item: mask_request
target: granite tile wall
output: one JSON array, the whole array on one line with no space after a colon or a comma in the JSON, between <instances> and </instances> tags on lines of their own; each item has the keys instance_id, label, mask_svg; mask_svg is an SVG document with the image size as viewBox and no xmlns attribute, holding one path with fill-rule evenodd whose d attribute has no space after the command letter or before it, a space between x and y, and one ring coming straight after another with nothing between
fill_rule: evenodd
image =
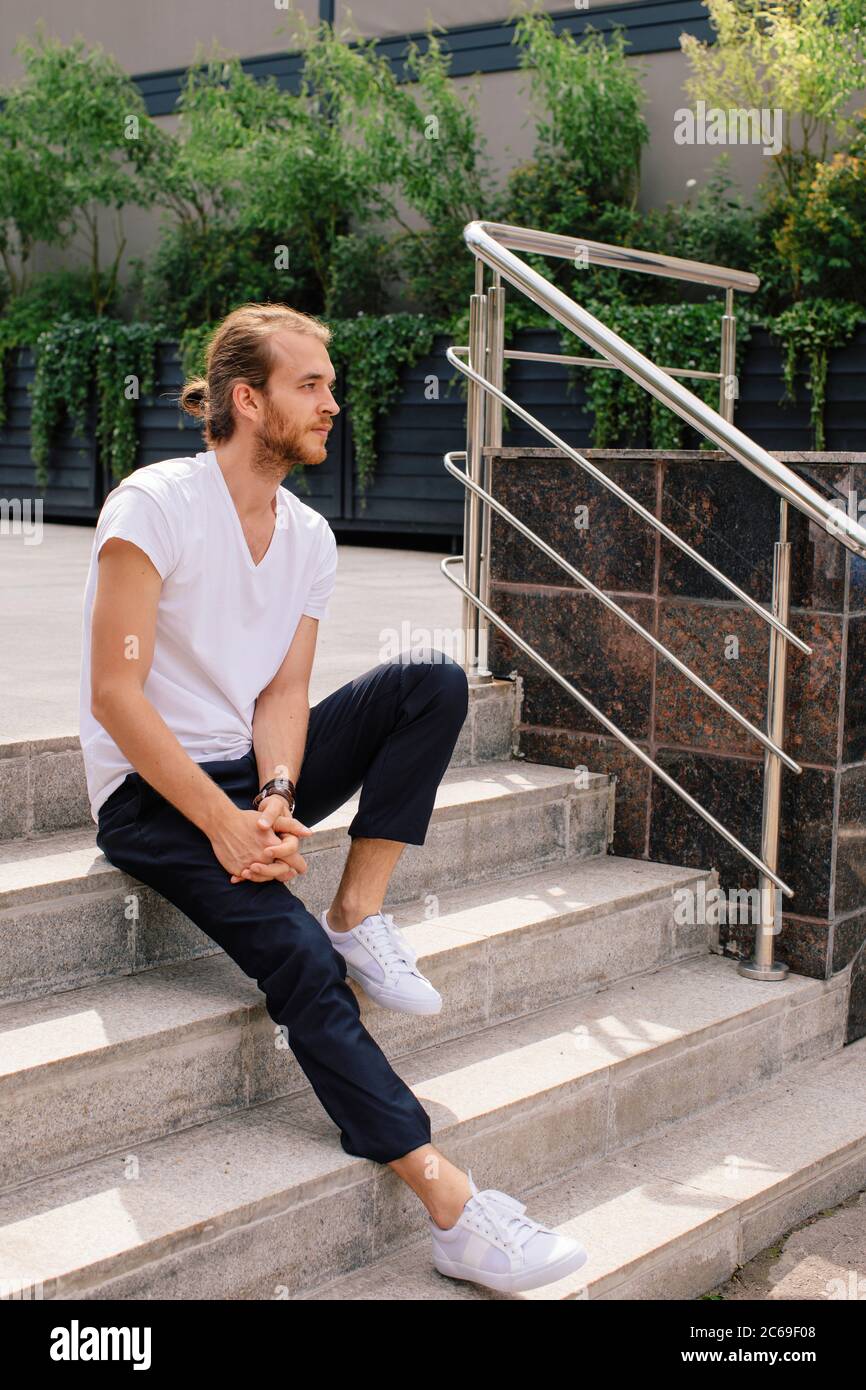
<instances>
[{"instance_id":1,"label":"granite tile wall","mask_svg":"<svg viewBox=\"0 0 866 1390\"><path fill-rule=\"evenodd\" d=\"M785 747L804 767L801 776L783 770L779 872L793 888L774 949L797 972L825 979L855 960L849 1040L866 1035L866 564L791 507L788 532L792 545L792 628L814 649L810 658L789 647ZM763 765L762 745L574 579L494 513L491 540L491 603L496 612L634 741L754 851L760 848ZM491 450L493 489L497 498L758 727L765 723L769 627L757 614L572 460L551 448ZM519 750L529 759L617 774L616 853L718 869L722 888L753 888L758 876L749 864L559 685L494 628L490 641L490 666L497 676L517 670L525 680ZM769 604L780 507L776 495L749 471L713 451L588 450L585 457L757 601ZM819 490L866 515L866 455L776 453ZM753 928L729 923L720 930L729 954L751 955Z\"/></svg>"}]
</instances>

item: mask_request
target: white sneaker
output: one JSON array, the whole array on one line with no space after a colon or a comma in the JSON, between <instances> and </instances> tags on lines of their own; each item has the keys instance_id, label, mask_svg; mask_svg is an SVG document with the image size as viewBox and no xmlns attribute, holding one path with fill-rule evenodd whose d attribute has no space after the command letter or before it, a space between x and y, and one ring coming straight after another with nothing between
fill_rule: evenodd
<instances>
[{"instance_id":1,"label":"white sneaker","mask_svg":"<svg viewBox=\"0 0 866 1390\"><path fill-rule=\"evenodd\" d=\"M417 953L396 926L392 914L372 913L349 932L334 932L327 923L327 911L323 911L319 920L334 947L346 960L348 973L376 1003L391 1010L416 1014L437 1014L442 1008L442 997L431 983L416 967Z\"/></svg>"},{"instance_id":2,"label":"white sneaker","mask_svg":"<svg viewBox=\"0 0 866 1390\"><path fill-rule=\"evenodd\" d=\"M489 1188L479 1192L469 1171L469 1179L473 1195L468 1199L458 1220L452 1227L443 1230L428 1216L432 1237L434 1267L441 1273L450 1277L472 1281L499 1292L514 1293L530 1290L560 1279L582 1267L589 1255L579 1242L525 1216L526 1206L502 1191Z\"/></svg>"}]
</instances>

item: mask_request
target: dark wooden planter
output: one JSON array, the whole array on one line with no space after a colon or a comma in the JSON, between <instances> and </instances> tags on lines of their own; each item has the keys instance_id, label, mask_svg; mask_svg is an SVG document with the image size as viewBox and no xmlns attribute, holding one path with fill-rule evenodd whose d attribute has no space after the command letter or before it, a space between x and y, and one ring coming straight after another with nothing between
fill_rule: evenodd
<instances>
[{"instance_id":1,"label":"dark wooden planter","mask_svg":"<svg viewBox=\"0 0 866 1390\"><path fill-rule=\"evenodd\" d=\"M438 336L431 354L402 372L400 395L381 422L377 434L378 467L366 494L359 487L349 413L339 413L325 464L287 481L293 492L328 517L337 534L436 535L456 540L462 532L464 506L461 485L443 469L442 455L465 444L464 400L459 381L444 357L448 339ZM99 461L91 429L81 440L61 432L49 460L49 486L43 495L37 490L29 446L30 401L27 389L34 375L33 353L26 349L13 356L8 383L6 426L0 431L0 497L43 498L45 520L95 520L105 496L115 484ZM743 368L736 423L768 449L809 450L812 446L806 378L797 379L797 404L783 403L781 351L765 330L754 331ZM159 346L156 392L138 405L140 465L196 452L203 447L197 423L176 405L183 378L175 342ZM505 390L575 447L584 448L590 444L591 424L582 383L569 391L566 367L536 362L509 363ZM826 409L828 450L866 450L866 329L861 329L849 345L831 354ZM526 330L516 336L516 344L525 350L558 352L558 336L553 330ZM528 425L506 418L503 443L509 446L536 446L545 442Z\"/></svg>"},{"instance_id":2,"label":"dark wooden planter","mask_svg":"<svg viewBox=\"0 0 866 1390\"><path fill-rule=\"evenodd\" d=\"M0 431L0 497L27 500L44 497L43 516L46 520L96 519L105 494L93 431L92 411L89 429L83 437L73 435L68 429L58 435L48 461L48 489L44 494L37 488L35 467L30 453L30 429L31 401L29 391L35 373L34 354L29 348L13 354L7 370L6 423Z\"/></svg>"}]
</instances>

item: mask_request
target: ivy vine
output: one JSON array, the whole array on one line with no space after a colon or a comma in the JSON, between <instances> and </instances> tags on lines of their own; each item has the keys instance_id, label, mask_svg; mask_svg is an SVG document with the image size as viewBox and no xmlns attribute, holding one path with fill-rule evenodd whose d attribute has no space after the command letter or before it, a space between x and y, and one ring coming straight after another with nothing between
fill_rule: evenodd
<instances>
[{"instance_id":1,"label":"ivy vine","mask_svg":"<svg viewBox=\"0 0 866 1390\"><path fill-rule=\"evenodd\" d=\"M64 316L38 336L35 346L35 373L32 385L31 448L38 487L43 491L48 485L48 459L53 438L65 417L72 433L81 436L87 432L92 391L96 393L96 442L100 457L108 463L112 478L118 481L134 470L138 449L135 413L137 401L154 390L157 343L162 333L161 326L142 323L128 324L106 318L82 319Z\"/></svg>"},{"instance_id":2,"label":"ivy vine","mask_svg":"<svg viewBox=\"0 0 866 1390\"><path fill-rule=\"evenodd\" d=\"M743 355L752 330L761 321L782 346L785 400L796 400L796 376L804 359L809 372L810 412L814 450L825 449L825 410L829 352L848 343L866 318L863 305L841 301L813 300L797 303L772 319L760 321L745 303L737 306L737 374L741 375ZM662 366L687 367L703 371L718 371L722 308L716 303L672 305L637 305L621 302L610 304L590 303L586 307L645 355ZM587 407L593 417L592 443L596 447L626 447L644 444L655 449L683 448L687 424L621 371L604 369L577 369L586 385ZM709 405L717 407L718 382L684 378L685 384ZM562 352L575 353L575 336L561 329Z\"/></svg>"},{"instance_id":3,"label":"ivy vine","mask_svg":"<svg viewBox=\"0 0 866 1390\"><path fill-rule=\"evenodd\" d=\"M772 333L780 339L783 347L785 400L796 401L796 376L801 360L805 358L809 373L807 384L811 394L810 415L815 450L820 451L825 448L825 406L829 351L847 344L866 317L863 306L851 302L816 299L797 303L785 310L768 325Z\"/></svg>"},{"instance_id":4,"label":"ivy vine","mask_svg":"<svg viewBox=\"0 0 866 1390\"><path fill-rule=\"evenodd\" d=\"M90 404L95 394L97 447L117 481L134 469L138 446L135 415L136 400L154 391L156 347L165 330L159 325L65 315L35 338L36 365L32 393L31 444L38 486L44 490L48 480L47 464L52 440L65 418L72 434L86 434ZM422 314L398 313L331 320L330 353L336 369L344 372L346 405L351 418L362 512L377 463L375 436L378 421L399 396L404 369L431 352L436 334L444 331L457 341L465 327L459 315L448 326ZM619 300L611 304L589 303L587 307L648 357L659 364L705 371L718 371L722 306L718 303L636 305ZM796 304L765 325L782 342L786 399L794 400L796 374L804 358L808 366L814 448L825 447L824 413L829 351L848 342L866 318L862 305L817 299ZM623 373L617 370L577 369L586 385L587 406L593 417L592 443L597 447L629 447L643 444L666 450L684 447L686 423ZM180 342L181 361L186 376L203 371L205 350L213 324L186 330ZM737 304L737 372L755 320L747 305ZM718 382L685 378L686 384L711 406L718 403ZM21 331L3 333L0 319L0 360L21 341ZM574 336L561 329L562 350L569 355L577 352ZM310 491L307 476L299 471L297 482L302 491ZM516 302L509 306L509 333L513 332Z\"/></svg>"},{"instance_id":5,"label":"ivy vine","mask_svg":"<svg viewBox=\"0 0 866 1390\"><path fill-rule=\"evenodd\" d=\"M331 320L333 334L329 350L335 367L342 367L345 374L346 403L351 420L362 512L366 507L366 493L376 469L375 430L379 418L397 398L400 392L402 370L431 352L437 329L436 323L426 315L401 312L381 316L359 315L353 319Z\"/></svg>"},{"instance_id":6,"label":"ivy vine","mask_svg":"<svg viewBox=\"0 0 866 1390\"><path fill-rule=\"evenodd\" d=\"M718 373L723 307L718 303L636 305L619 301L614 306L591 303L586 307L634 347L660 366ZM593 447L647 446L659 450L684 448L686 422L620 370L604 368L575 368L586 384L587 406L593 417L592 440ZM681 377L685 385L710 406L718 407L719 381ZM737 306L737 369L738 374L752 324L747 310ZM561 329L562 352L575 353L575 336Z\"/></svg>"}]
</instances>

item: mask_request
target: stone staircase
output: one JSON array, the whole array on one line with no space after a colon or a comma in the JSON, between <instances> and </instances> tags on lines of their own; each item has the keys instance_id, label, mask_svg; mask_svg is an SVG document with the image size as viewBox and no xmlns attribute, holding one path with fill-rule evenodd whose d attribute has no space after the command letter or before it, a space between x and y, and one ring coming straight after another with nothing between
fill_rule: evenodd
<instances>
[{"instance_id":1,"label":"stone staircase","mask_svg":"<svg viewBox=\"0 0 866 1390\"><path fill-rule=\"evenodd\" d=\"M707 927L679 924L677 892L715 883L714 873L611 856L613 780L523 761L512 754L519 680L473 689L470 710L423 846L406 846L387 901L446 1003L435 1018L381 1011L360 993L365 1023L432 1116L434 1142L486 1187L501 1187L526 1200L529 1213L581 1238L591 1257L580 1273L521 1298L696 1298L805 1216L858 1190L866 1173L866 1039L843 1048L849 970L826 982L794 975L774 986L744 980ZM0 747L0 1295L65 1299L438 1299L502 1297L439 1275L430 1263L425 1211L390 1169L343 1153L337 1133L270 1018L255 984L175 908L109 864L95 847L76 738ZM310 867L296 891L313 912L326 905L338 882L354 801L317 827L303 850Z\"/></svg>"}]
</instances>

